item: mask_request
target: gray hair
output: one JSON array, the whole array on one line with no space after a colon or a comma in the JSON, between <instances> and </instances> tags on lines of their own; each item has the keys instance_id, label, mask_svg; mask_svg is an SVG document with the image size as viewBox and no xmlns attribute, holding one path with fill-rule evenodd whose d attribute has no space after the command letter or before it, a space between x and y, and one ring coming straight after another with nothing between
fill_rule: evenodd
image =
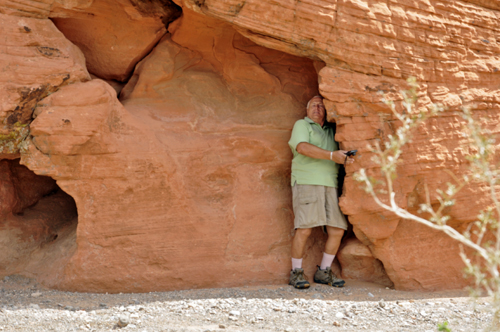
<instances>
[{"instance_id":1,"label":"gray hair","mask_svg":"<svg viewBox=\"0 0 500 332\"><path fill-rule=\"evenodd\" d=\"M319 95L316 95L314 96L309 100L307 104L306 109L309 109L310 104L312 100L312 99L316 98L320 98L323 102L323 97Z\"/></svg>"}]
</instances>

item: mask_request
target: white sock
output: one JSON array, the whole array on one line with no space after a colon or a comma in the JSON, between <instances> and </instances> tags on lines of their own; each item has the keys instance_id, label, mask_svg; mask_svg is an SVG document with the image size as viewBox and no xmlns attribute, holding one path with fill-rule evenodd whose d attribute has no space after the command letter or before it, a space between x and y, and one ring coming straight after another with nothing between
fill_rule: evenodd
<instances>
[{"instance_id":1,"label":"white sock","mask_svg":"<svg viewBox=\"0 0 500 332\"><path fill-rule=\"evenodd\" d=\"M304 259L296 259L292 257L292 270L294 270L298 268L302 268L302 260Z\"/></svg>"},{"instance_id":2,"label":"white sock","mask_svg":"<svg viewBox=\"0 0 500 332\"><path fill-rule=\"evenodd\" d=\"M325 253L323 255L322 261L320 267L320 269L325 270L326 268L330 268L332 264L335 257L335 255L332 255Z\"/></svg>"}]
</instances>

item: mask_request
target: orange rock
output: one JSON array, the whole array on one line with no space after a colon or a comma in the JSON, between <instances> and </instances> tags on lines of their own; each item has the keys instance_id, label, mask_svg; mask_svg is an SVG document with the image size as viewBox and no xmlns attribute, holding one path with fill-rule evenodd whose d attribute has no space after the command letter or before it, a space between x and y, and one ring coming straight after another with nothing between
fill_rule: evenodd
<instances>
[{"instance_id":1,"label":"orange rock","mask_svg":"<svg viewBox=\"0 0 500 332\"><path fill-rule=\"evenodd\" d=\"M464 279L463 273L464 267L458 255L460 250L457 242L439 232L417 223L401 220L394 234L387 240L377 241L373 244L372 251L376 257L383 257L384 267L389 277L397 289L433 291L447 289L461 289L470 284L470 280ZM427 255L423 259L422 255Z\"/></svg>"},{"instance_id":2,"label":"orange rock","mask_svg":"<svg viewBox=\"0 0 500 332\"><path fill-rule=\"evenodd\" d=\"M176 10L168 13L171 17L165 16L161 18L154 16L149 17L148 13L144 14L127 0L96 0L90 3L68 9L58 5L52 10L50 15L58 28L65 36L82 50L85 56L88 70L99 78L121 81L127 80L138 61L148 54L158 41L166 32L165 24L178 17Z\"/></svg>"},{"instance_id":3,"label":"orange rock","mask_svg":"<svg viewBox=\"0 0 500 332\"><path fill-rule=\"evenodd\" d=\"M389 278L381 262L374 258L369 248L361 243L357 238L350 238L344 241L337 255L339 261L342 268L342 277L346 279L351 279L372 282L390 287L393 286L393 282Z\"/></svg>"},{"instance_id":4,"label":"orange rock","mask_svg":"<svg viewBox=\"0 0 500 332\"><path fill-rule=\"evenodd\" d=\"M494 123L498 123L497 111L500 107L498 80L500 65L493 29L499 16L498 5L483 1L471 1L467 3L451 0L438 3L398 1L385 4L375 1L304 2L294 3L274 1L247 1L242 5L234 1L206 0L200 8L202 12L233 23L241 33L259 44L291 53L322 59L328 65L319 72L320 91L326 99L329 120L337 122L337 139L344 149L356 149L360 151L356 163L348 167L341 204L342 210L347 214L357 236L384 265L390 278L398 289L423 289L458 288L465 284L461 271L463 265L453 242L445 234L429 232L429 239L421 240L426 228L413 224L410 229L396 217L381 210L359 187L352 177L353 173L361 167L367 168L371 175L378 175L379 171L373 164L367 145L383 141L390 134L394 133L396 123L381 100L380 92L386 93L390 99L401 100L398 90L406 88L404 79L413 74L421 83L419 107L427 107L433 102L442 102L452 111L463 105L475 103ZM428 185L431 192L444 186L451 179L443 170L450 169L461 175L465 170L463 156L468 153L463 147L465 143L460 135L461 120L451 113L445 113L442 118L433 119L417 132L412 144L405 149L396 187L398 204L416 213L424 185ZM472 192L475 197L485 197L484 188L470 188L457 195L458 204L450 210L452 226L461 228L474 219L474 214L486 205L486 199L465 202ZM452 250L433 250L431 241L448 244ZM401 270L407 247L412 249L412 261ZM447 262L446 272L438 268L439 262ZM451 272L454 283L446 282L446 274ZM411 279L413 274L418 277L418 283ZM412 273L403 272L408 268Z\"/></svg>"},{"instance_id":5,"label":"orange rock","mask_svg":"<svg viewBox=\"0 0 500 332\"><path fill-rule=\"evenodd\" d=\"M78 249L64 270L64 278L41 278L46 284L66 289L85 291L144 291L200 287L218 287L244 284L281 283L286 280L290 266L289 243L292 229L289 178L290 153L287 143L294 120L304 116L304 107L309 97L315 94L315 71L311 61L260 47L244 38L225 24L187 13L171 38L165 37L147 58L142 61L121 95L125 108L119 102L113 89L101 80L67 86L44 99L31 126L32 139L22 160L31 169L55 178L62 189L75 198L79 212L77 239ZM311 275L322 254L318 246L324 242L324 235L319 231L311 242L306 267ZM190 29L200 32L196 41Z\"/></svg>"},{"instance_id":6,"label":"orange rock","mask_svg":"<svg viewBox=\"0 0 500 332\"><path fill-rule=\"evenodd\" d=\"M4 14L17 16L39 18L46 18L49 16L50 10L56 0L30 0L26 1L20 0L0 0L0 14Z\"/></svg>"},{"instance_id":7,"label":"orange rock","mask_svg":"<svg viewBox=\"0 0 500 332\"><path fill-rule=\"evenodd\" d=\"M169 26L170 35L165 35L159 17L171 11L134 0L65 2L0 0L0 34L6 38L1 53L0 110L4 135L17 134L0 158L16 158L21 142L26 146L21 161L38 173L51 175L76 201L79 213L77 250L68 263L60 261L57 273L46 273L40 278L50 285L72 290L139 291L285 282L288 271L292 222L289 181L290 152L286 144L294 121L303 116L305 102L319 90L324 97L329 120L337 122L337 139L343 149L358 149L357 162L347 168L340 205L362 245L354 240L344 248L343 271L360 275L383 266L397 289L440 289L461 287L468 282L462 278L462 265L456 244L448 237L383 211L353 180L353 173L363 166L372 176L380 176L367 144L381 144L399 125L382 102L380 92L399 102L406 77L416 76L420 83L418 108L423 109L441 101L449 110L419 128L413 141L405 149L395 185L397 204L416 213L425 196L425 187L433 192L451 180L447 170L464 175L467 166L463 159L469 152L461 133L462 120L453 113L465 105L474 105L475 114L485 117L495 134L500 121L499 50L496 32L500 7L495 2L483 0L445 0L438 2L397 0L388 3L372 0L318 1L276 1L176 0L184 15ZM475 216L475 211L487 206L486 188L478 186L464 189L458 196L456 206L449 210L452 226L461 231ZM46 18L53 15L58 27L84 51L91 72L101 78L124 80L133 72L123 89L118 84L115 91L102 80L89 80L81 55ZM311 276L325 238L318 229L308 245L306 272ZM26 131L5 123L14 113L22 125L30 123L33 110L36 119L31 126L31 139ZM26 101L20 91L35 91L45 85L52 87Z\"/></svg>"},{"instance_id":8,"label":"orange rock","mask_svg":"<svg viewBox=\"0 0 500 332\"><path fill-rule=\"evenodd\" d=\"M33 111L40 100L57 90L60 86L90 79L84 63L84 58L79 49L65 39L50 20L43 20L25 17L18 17L0 14L0 33L3 47L0 48L0 70L2 74L0 78L0 118L2 122L0 126L0 158L18 158L19 148L22 141L28 134L27 124L31 121Z\"/></svg>"}]
</instances>

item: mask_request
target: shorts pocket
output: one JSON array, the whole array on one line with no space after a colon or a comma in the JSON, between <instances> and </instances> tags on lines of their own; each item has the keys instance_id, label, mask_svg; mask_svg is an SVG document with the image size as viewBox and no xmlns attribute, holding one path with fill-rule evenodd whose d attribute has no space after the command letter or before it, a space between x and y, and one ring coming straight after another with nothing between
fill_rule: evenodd
<instances>
[{"instance_id":1,"label":"shorts pocket","mask_svg":"<svg viewBox=\"0 0 500 332\"><path fill-rule=\"evenodd\" d=\"M302 189L299 193L299 204L304 205L312 204L317 202L318 198L316 191L313 186L304 186L300 189Z\"/></svg>"},{"instance_id":2,"label":"shorts pocket","mask_svg":"<svg viewBox=\"0 0 500 332\"><path fill-rule=\"evenodd\" d=\"M294 199L293 204L295 217L294 224L295 228L309 228L326 224L326 219L325 210L321 193L321 189L319 186L309 185L299 185L293 188L294 194Z\"/></svg>"},{"instance_id":3,"label":"shorts pocket","mask_svg":"<svg viewBox=\"0 0 500 332\"><path fill-rule=\"evenodd\" d=\"M304 205L315 203L317 200L317 196L313 195L303 195L299 197L299 204Z\"/></svg>"}]
</instances>

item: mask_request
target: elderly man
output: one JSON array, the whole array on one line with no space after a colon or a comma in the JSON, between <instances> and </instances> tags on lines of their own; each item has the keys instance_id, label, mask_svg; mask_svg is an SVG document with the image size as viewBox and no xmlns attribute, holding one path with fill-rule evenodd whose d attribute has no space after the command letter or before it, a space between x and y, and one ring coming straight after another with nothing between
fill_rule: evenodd
<instances>
[{"instance_id":1,"label":"elderly man","mask_svg":"<svg viewBox=\"0 0 500 332\"><path fill-rule=\"evenodd\" d=\"M352 163L354 159L345 155L347 151L339 150L334 138L334 128L325 119L326 112L321 96L315 96L307 103L307 117L296 122L293 129L289 144L293 154L292 165L291 186L292 184L295 235L292 244L292 270L290 274L290 284L299 289L308 288L310 285L305 276L302 267L302 260L305 250L307 240L311 233L312 228L321 226L328 235L321 264L314 276L314 282L343 288L345 281L338 278L331 272L331 265L339 247L342 236L347 227L347 222L338 205L337 180L339 164Z\"/></svg>"}]
</instances>

